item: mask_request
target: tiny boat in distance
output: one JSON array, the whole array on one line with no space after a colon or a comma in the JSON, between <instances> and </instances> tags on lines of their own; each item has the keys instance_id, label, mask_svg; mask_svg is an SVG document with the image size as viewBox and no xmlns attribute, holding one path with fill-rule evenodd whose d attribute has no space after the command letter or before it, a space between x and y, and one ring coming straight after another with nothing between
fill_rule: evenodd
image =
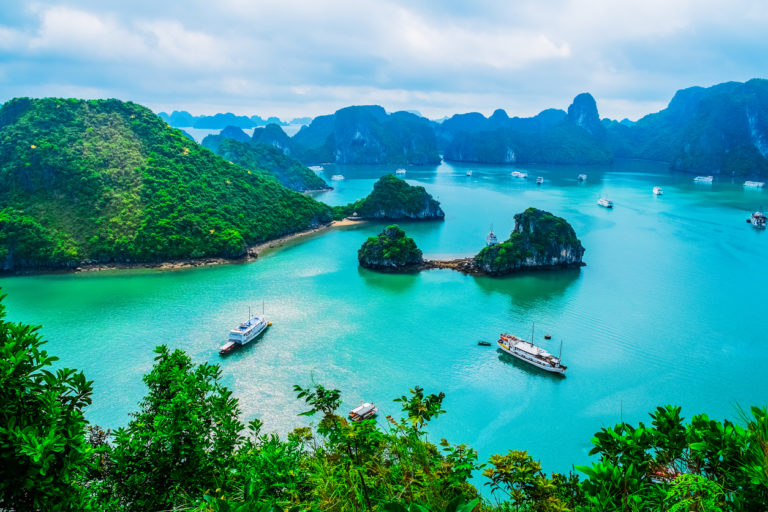
<instances>
[{"instance_id":1,"label":"tiny boat in distance","mask_svg":"<svg viewBox=\"0 0 768 512\"><path fill-rule=\"evenodd\" d=\"M324 170L323 166L317 165L307 167L311 170L317 172L323 171Z\"/></svg>"},{"instance_id":2,"label":"tiny boat in distance","mask_svg":"<svg viewBox=\"0 0 768 512\"><path fill-rule=\"evenodd\" d=\"M354 422L359 422L363 420L372 418L376 416L378 412L378 410L373 403L364 403L350 411L349 416L350 420Z\"/></svg>"},{"instance_id":3,"label":"tiny boat in distance","mask_svg":"<svg viewBox=\"0 0 768 512\"><path fill-rule=\"evenodd\" d=\"M400 168L395 171L395 174L400 175L405 175L407 171L405 169L401 168Z\"/></svg>"},{"instance_id":4,"label":"tiny boat in distance","mask_svg":"<svg viewBox=\"0 0 768 512\"><path fill-rule=\"evenodd\" d=\"M512 177L516 177L519 178L524 179L528 177L528 174L524 172L516 171L512 171L511 174Z\"/></svg>"},{"instance_id":5,"label":"tiny boat in distance","mask_svg":"<svg viewBox=\"0 0 768 512\"><path fill-rule=\"evenodd\" d=\"M263 317L255 316L231 330L229 334L228 342L223 345L219 348L219 353L223 355L227 354L236 348L247 344L258 337L261 334L272 324Z\"/></svg>"},{"instance_id":6,"label":"tiny boat in distance","mask_svg":"<svg viewBox=\"0 0 768 512\"><path fill-rule=\"evenodd\" d=\"M767 219L765 214L759 211L757 211L752 214L750 219L747 221L750 222L754 228L759 229L766 229L766 221Z\"/></svg>"},{"instance_id":7,"label":"tiny boat in distance","mask_svg":"<svg viewBox=\"0 0 768 512\"><path fill-rule=\"evenodd\" d=\"M487 246L490 246L495 245L498 243L497 236L493 233L492 228L486 238L486 242Z\"/></svg>"},{"instance_id":8,"label":"tiny boat in distance","mask_svg":"<svg viewBox=\"0 0 768 512\"><path fill-rule=\"evenodd\" d=\"M331 180L337 181L344 180L345 178L344 176L339 174L336 174L331 176Z\"/></svg>"},{"instance_id":9,"label":"tiny boat in distance","mask_svg":"<svg viewBox=\"0 0 768 512\"><path fill-rule=\"evenodd\" d=\"M544 183L544 178L542 177L537 177L536 182L537 185L540 185Z\"/></svg>"},{"instance_id":10,"label":"tiny boat in distance","mask_svg":"<svg viewBox=\"0 0 768 512\"><path fill-rule=\"evenodd\" d=\"M607 208L613 208L613 202L610 200L606 198L600 198L597 203L600 206Z\"/></svg>"},{"instance_id":11,"label":"tiny boat in distance","mask_svg":"<svg viewBox=\"0 0 768 512\"><path fill-rule=\"evenodd\" d=\"M656 185L653 189L654 196L655 195L661 195L663 194L663 190L661 187L657 186Z\"/></svg>"},{"instance_id":12,"label":"tiny boat in distance","mask_svg":"<svg viewBox=\"0 0 768 512\"><path fill-rule=\"evenodd\" d=\"M545 350L515 336L510 334L506 334L502 333L497 343L501 350L510 355L548 372L561 374L565 374L567 367L561 364L560 358L552 355Z\"/></svg>"},{"instance_id":13,"label":"tiny boat in distance","mask_svg":"<svg viewBox=\"0 0 768 512\"><path fill-rule=\"evenodd\" d=\"M583 182L587 180L587 175L585 174L579 174L576 181Z\"/></svg>"},{"instance_id":14,"label":"tiny boat in distance","mask_svg":"<svg viewBox=\"0 0 768 512\"><path fill-rule=\"evenodd\" d=\"M745 189L746 188L763 188L763 187L765 183L764 182L752 181L745 181L743 185Z\"/></svg>"},{"instance_id":15,"label":"tiny boat in distance","mask_svg":"<svg viewBox=\"0 0 768 512\"><path fill-rule=\"evenodd\" d=\"M466 176L472 176L473 172L471 169L466 171Z\"/></svg>"},{"instance_id":16,"label":"tiny boat in distance","mask_svg":"<svg viewBox=\"0 0 768 512\"><path fill-rule=\"evenodd\" d=\"M491 344L490 342L481 340L480 342L479 340L477 344L480 346L491 346Z\"/></svg>"},{"instance_id":17,"label":"tiny boat in distance","mask_svg":"<svg viewBox=\"0 0 768 512\"><path fill-rule=\"evenodd\" d=\"M713 176L696 176L693 181L698 183L702 183L709 184L713 183Z\"/></svg>"}]
</instances>

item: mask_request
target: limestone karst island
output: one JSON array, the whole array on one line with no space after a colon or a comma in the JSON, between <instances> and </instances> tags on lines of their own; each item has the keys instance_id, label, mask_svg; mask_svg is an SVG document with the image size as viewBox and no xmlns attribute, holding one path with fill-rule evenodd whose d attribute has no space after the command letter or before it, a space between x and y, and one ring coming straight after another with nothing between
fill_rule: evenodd
<instances>
[{"instance_id":1,"label":"limestone karst island","mask_svg":"<svg viewBox=\"0 0 768 512\"><path fill-rule=\"evenodd\" d=\"M762 291L768 288L768 61L768 15L754 0L691 2L450 2L360 1L58 2L4 2L0 8L0 511L217 512L763 512L768 511L768 332Z\"/></svg>"}]
</instances>

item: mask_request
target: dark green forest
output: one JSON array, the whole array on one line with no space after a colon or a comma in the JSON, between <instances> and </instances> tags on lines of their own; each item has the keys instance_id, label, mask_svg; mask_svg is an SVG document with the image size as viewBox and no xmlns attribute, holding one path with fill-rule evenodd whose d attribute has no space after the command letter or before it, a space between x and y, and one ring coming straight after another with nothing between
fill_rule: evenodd
<instances>
[{"instance_id":1,"label":"dark green forest","mask_svg":"<svg viewBox=\"0 0 768 512\"><path fill-rule=\"evenodd\" d=\"M764 406L741 411L739 421L710 419L705 413L684 418L680 406L660 406L649 414L650 422L601 428L592 439L592 463L568 474L549 473L520 446L480 461L477 452L459 440L433 439L428 432L431 420L451 421L442 406L445 395L414 386L385 409L400 409L400 414L355 423L346 420L340 391L316 382L293 386L297 399L304 404L310 424L297 420L295 429L285 436L265 432L258 417L244 423L236 396L221 383L222 371L218 365L194 362L183 351L157 346L154 366L143 378L147 390L127 424L113 430L90 424L85 417L94 385L81 371L61 367L46 349L37 327L7 321L0 297L0 509L12 511L54 510L133 511L177 510L263 512L287 510L423 512L538 511L651 511L761 511L768 502L768 412Z\"/></svg>"},{"instance_id":2,"label":"dark green forest","mask_svg":"<svg viewBox=\"0 0 768 512\"><path fill-rule=\"evenodd\" d=\"M269 176L233 164L191 141L145 107L116 100L39 99L19 98L4 103L0 111L0 268L7 270L23 268L58 268L74 266L81 262L139 262L217 256L230 258L245 255L246 246L329 222L332 216L330 207L286 188Z\"/></svg>"}]
</instances>

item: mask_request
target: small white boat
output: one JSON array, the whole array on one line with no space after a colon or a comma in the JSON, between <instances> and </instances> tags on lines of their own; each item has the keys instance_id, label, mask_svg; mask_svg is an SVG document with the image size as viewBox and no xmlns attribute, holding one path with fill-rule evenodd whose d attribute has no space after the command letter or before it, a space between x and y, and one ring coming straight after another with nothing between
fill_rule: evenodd
<instances>
[{"instance_id":1,"label":"small white boat","mask_svg":"<svg viewBox=\"0 0 768 512\"><path fill-rule=\"evenodd\" d=\"M331 180L336 181L344 180L346 178L342 175L340 174L336 174L331 176Z\"/></svg>"},{"instance_id":2,"label":"small white boat","mask_svg":"<svg viewBox=\"0 0 768 512\"><path fill-rule=\"evenodd\" d=\"M466 171L466 176L470 176L471 177L473 173L473 172L471 169Z\"/></svg>"},{"instance_id":3,"label":"small white boat","mask_svg":"<svg viewBox=\"0 0 768 512\"><path fill-rule=\"evenodd\" d=\"M579 174L576 181L583 182L587 180L587 175L585 174Z\"/></svg>"},{"instance_id":4,"label":"small white boat","mask_svg":"<svg viewBox=\"0 0 768 512\"><path fill-rule=\"evenodd\" d=\"M407 171L405 169L401 168L400 168L395 171L396 176L397 175L405 175Z\"/></svg>"},{"instance_id":5,"label":"small white boat","mask_svg":"<svg viewBox=\"0 0 768 512\"><path fill-rule=\"evenodd\" d=\"M607 208L613 208L613 202L607 198L603 197L598 200L597 204L600 206Z\"/></svg>"},{"instance_id":6,"label":"small white boat","mask_svg":"<svg viewBox=\"0 0 768 512\"><path fill-rule=\"evenodd\" d=\"M311 170L317 172L323 171L324 169L324 167L319 165L314 165L307 167Z\"/></svg>"},{"instance_id":7,"label":"small white boat","mask_svg":"<svg viewBox=\"0 0 768 512\"><path fill-rule=\"evenodd\" d=\"M697 183L700 183L709 184L713 183L713 176L696 176L693 181Z\"/></svg>"},{"instance_id":8,"label":"small white boat","mask_svg":"<svg viewBox=\"0 0 768 512\"><path fill-rule=\"evenodd\" d=\"M656 195L662 195L663 193L663 191L662 187L659 186L655 186L653 189L653 194Z\"/></svg>"},{"instance_id":9,"label":"small white boat","mask_svg":"<svg viewBox=\"0 0 768 512\"><path fill-rule=\"evenodd\" d=\"M510 334L506 334L502 333L497 343L500 349L506 353L516 358L539 368L545 371L565 375L568 366L562 365L560 357L556 357L541 348L536 346L529 342Z\"/></svg>"},{"instance_id":10,"label":"small white boat","mask_svg":"<svg viewBox=\"0 0 768 512\"><path fill-rule=\"evenodd\" d=\"M765 183L764 182L752 181L745 181L743 185L745 189L746 188L763 188L763 187Z\"/></svg>"},{"instance_id":11,"label":"small white boat","mask_svg":"<svg viewBox=\"0 0 768 512\"><path fill-rule=\"evenodd\" d=\"M544 183L544 178L542 177L537 177L536 182L537 185L540 185Z\"/></svg>"},{"instance_id":12,"label":"small white boat","mask_svg":"<svg viewBox=\"0 0 768 512\"><path fill-rule=\"evenodd\" d=\"M350 411L349 416L350 420L354 422L359 422L363 420L372 418L376 416L378 412L378 410L373 403L364 403Z\"/></svg>"},{"instance_id":13,"label":"small white boat","mask_svg":"<svg viewBox=\"0 0 768 512\"><path fill-rule=\"evenodd\" d=\"M516 177L519 178L524 179L528 177L528 174L524 172L516 171L512 171L511 174L512 177Z\"/></svg>"},{"instance_id":14,"label":"small white boat","mask_svg":"<svg viewBox=\"0 0 768 512\"><path fill-rule=\"evenodd\" d=\"M747 221L750 222L754 228L759 229L766 229L766 221L767 219L765 214L759 211L757 211L752 214L750 219Z\"/></svg>"},{"instance_id":15,"label":"small white boat","mask_svg":"<svg viewBox=\"0 0 768 512\"><path fill-rule=\"evenodd\" d=\"M497 245L498 241L497 236L493 233L492 228L491 230L487 236L486 239L487 246Z\"/></svg>"}]
</instances>

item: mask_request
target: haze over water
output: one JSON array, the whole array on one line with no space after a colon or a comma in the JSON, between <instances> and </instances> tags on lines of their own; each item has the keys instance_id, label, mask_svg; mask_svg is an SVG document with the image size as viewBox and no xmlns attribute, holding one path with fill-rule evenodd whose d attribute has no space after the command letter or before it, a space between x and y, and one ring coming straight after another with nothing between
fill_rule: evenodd
<instances>
[{"instance_id":1,"label":"haze over water","mask_svg":"<svg viewBox=\"0 0 768 512\"><path fill-rule=\"evenodd\" d=\"M432 424L431 438L471 444L484 460L493 453L522 448L541 461L545 471L563 471L587 461L592 433L621 420L648 421L647 413L664 403L682 404L685 418L702 411L714 417L736 417L734 406L766 403L768 353L764 293L768 280L764 272L768 233L754 230L744 219L766 202L766 192L743 189L739 180L697 186L690 175L670 174L664 165L642 162L620 162L611 167L526 167L528 181L510 177L511 167L471 165L410 168L405 178L439 199L447 215L444 222L400 223L428 257L469 256L481 249L490 225L504 240L513 226L513 215L532 205L568 219L586 248L584 269L522 274L505 278L472 277L444 269L406 275L381 274L358 268L356 253L364 239L381 231L384 223L369 223L310 236L263 254L256 262L178 271L143 270L1 278L9 320L42 324L48 351L60 357L62 365L83 369L95 388L93 404L86 410L90 421L111 429L125 425L145 390L141 377L152 365L153 347L161 343L186 350L196 362L209 361L221 364L224 381L239 398L244 421L259 415L268 430L287 432L309 420L295 416L303 410L290 388L314 380L343 390L344 411L363 400L376 402L383 414L401 415L395 399L417 384L432 392L445 391L447 413ZM476 344L478 340L495 341L501 331L529 337L535 321L535 342L556 353L564 340L563 360L569 367L566 379L546 374ZM317 198L332 204L343 204L367 195L376 179L396 167L329 167L322 173L326 179L339 172L348 178ZM273 326L260 341L222 360L215 351L231 328L247 317L249 306L260 312L262 301ZM607 195L617 205L611 212L595 205L600 195ZM655 184L665 189L661 198L651 194ZM575 181L581 172L589 174L586 184ZM546 182L537 188L534 177L543 176Z\"/></svg>"}]
</instances>

